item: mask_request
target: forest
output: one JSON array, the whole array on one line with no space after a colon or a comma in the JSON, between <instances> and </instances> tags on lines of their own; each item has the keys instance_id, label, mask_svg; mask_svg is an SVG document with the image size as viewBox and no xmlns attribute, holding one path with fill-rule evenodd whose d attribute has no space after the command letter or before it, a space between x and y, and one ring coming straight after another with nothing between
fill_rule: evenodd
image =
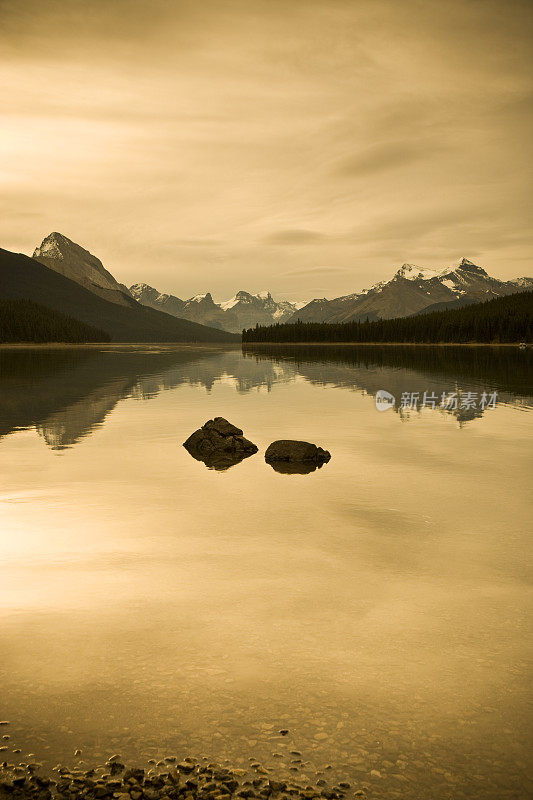
<instances>
[{"instance_id":1,"label":"forest","mask_svg":"<svg viewBox=\"0 0 533 800\"><path fill-rule=\"evenodd\" d=\"M62 342L69 343L110 342L110 335L97 328L86 324L74 318L29 300L23 299L0 299L0 343L15 343L19 342L40 343Z\"/></svg>"},{"instance_id":2,"label":"forest","mask_svg":"<svg viewBox=\"0 0 533 800\"><path fill-rule=\"evenodd\" d=\"M533 291L527 291L466 306L407 317L367 321L353 321L342 323L304 323L300 321L251 328L243 331L242 339L244 343L276 342L283 343L315 343L326 342L375 343L506 343L531 342L533 338Z\"/></svg>"}]
</instances>

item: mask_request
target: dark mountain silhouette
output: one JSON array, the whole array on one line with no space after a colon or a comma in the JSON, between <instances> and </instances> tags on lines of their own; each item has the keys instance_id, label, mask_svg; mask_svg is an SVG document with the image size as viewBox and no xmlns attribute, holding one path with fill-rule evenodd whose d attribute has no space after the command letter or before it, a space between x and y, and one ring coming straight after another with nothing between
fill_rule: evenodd
<instances>
[{"instance_id":1,"label":"dark mountain silhouette","mask_svg":"<svg viewBox=\"0 0 533 800\"><path fill-rule=\"evenodd\" d=\"M0 249L0 298L21 298L33 301L70 316L88 325L95 326L105 331L113 341L132 342L239 342L239 336L188 321L175 318L165 313L140 305L131 297L131 305L125 306L106 300L72 280L45 266L36 260L27 256Z\"/></svg>"}]
</instances>

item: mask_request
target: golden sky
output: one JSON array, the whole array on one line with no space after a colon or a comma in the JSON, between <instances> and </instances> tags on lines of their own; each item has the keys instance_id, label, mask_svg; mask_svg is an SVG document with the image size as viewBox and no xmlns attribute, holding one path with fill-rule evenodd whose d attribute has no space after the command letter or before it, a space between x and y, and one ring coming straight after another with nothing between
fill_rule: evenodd
<instances>
[{"instance_id":1,"label":"golden sky","mask_svg":"<svg viewBox=\"0 0 533 800\"><path fill-rule=\"evenodd\" d=\"M0 246L28 253L52 230L60 231L97 255L122 283L143 281L184 298L209 289L219 300L239 290L270 290L278 297L308 299L354 292L391 275L404 261L440 268L465 255L502 279L531 274L532 2L515 0L0 0L1 180Z\"/></svg>"}]
</instances>

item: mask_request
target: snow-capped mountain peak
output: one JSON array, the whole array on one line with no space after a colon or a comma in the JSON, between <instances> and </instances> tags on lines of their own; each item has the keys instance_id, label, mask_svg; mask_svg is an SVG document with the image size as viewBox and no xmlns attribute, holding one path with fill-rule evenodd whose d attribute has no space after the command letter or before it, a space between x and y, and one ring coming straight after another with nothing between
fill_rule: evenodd
<instances>
[{"instance_id":1,"label":"snow-capped mountain peak","mask_svg":"<svg viewBox=\"0 0 533 800\"><path fill-rule=\"evenodd\" d=\"M185 301L189 304L196 303L201 303L205 302L209 303L213 303L213 299L210 291L205 293L201 293L194 296Z\"/></svg>"},{"instance_id":2,"label":"snow-capped mountain peak","mask_svg":"<svg viewBox=\"0 0 533 800\"><path fill-rule=\"evenodd\" d=\"M454 265L448 269L443 270L441 274L448 274L452 272L459 272L465 274L472 274L478 276L488 276L488 273L484 269L468 259L463 257Z\"/></svg>"},{"instance_id":3,"label":"snow-capped mountain peak","mask_svg":"<svg viewBox=\"0 0 533 800\"><path fill-rule=\"evenodd\" d=\"M135 302L127 287L117 282L113 275L106 269L100 260L90 252L59 232L55 231L48 235L34 251L33 258L42 264L103 298L119 305L132 306Z\"/></svg>"},{"instance_id":4,"label":"snow-capped mountain peak","mask_svg":"<svg viewBox=\"0 0 533 800\"><path fill-rule=\"evenodd\" d=\"M403 264L389 281L383 281L364 291L328 300L314 300L299 310L294 319L311 322L342 322L365 319L385 319L412 315L433 307L451 307L458 302L479 302L494 297L503 296L527 289L533 284L533 279L524 278L516 281L504 281L491 277L484 269L464 257L453 265L443 269L423 268L409 263Z\"/></svg>"},{"instance_id":5,"label":"snow-capped mountain peak","mask_svg":"<svg viewBox=\"0 0 533 800\"><path fill-rule=\"evenodd\" d=\"M395 277L404 278L410 280L429 280L438 276L439 272L431 268L423 268L413 264L405 263L398 270L395 275Z\"/></svg>"},{"instance_id":6,"label":"snow-capped mountain peak","mask_svg":"<svg viewBox=\"0 0 533 800\"><path fill-rule=\"evenodd\" d=\"M291 318L296 308L296 304L286 301L275 301L269 290L254 294L241 289L233 297L220 303L215 303L210 292L197 294L185 301L171 295L162 293L146 284L138 283L131 287L132 294L141 303L164 311L169 314L234 332L239 332L244 328L258 324L271 324L275 322L284 322Z\"/></svg>"}]
</instances>

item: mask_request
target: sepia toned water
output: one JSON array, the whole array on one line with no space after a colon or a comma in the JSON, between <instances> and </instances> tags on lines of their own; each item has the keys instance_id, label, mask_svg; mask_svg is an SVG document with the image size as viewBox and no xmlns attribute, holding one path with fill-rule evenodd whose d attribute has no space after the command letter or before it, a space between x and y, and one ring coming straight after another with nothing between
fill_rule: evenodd
<instances>
[{"instance_id":1,"label":"sepia toned water","mask_svg":"<svg viewBox=\"0 0 533 800\"><path fill-rule=\"evenodd\" d=\"M374 798L526 798L531 791L530 616L531 608L531 433L533 388L531 352L510 348L294 347L239 351L212 347L110 347L0 350L0 718L7 720L4 757L25 759L29 752L46 765L75 764L74 750L79 747L88 766L115 752L139 762L169 754L203 756L246 766L253 757L275 774L289 772L305 786L326 766ZM181 446L190 433L215 416L225 416L259 446L259 453L224 471L209 469ZM331 463L309 474L281 474L263 461L265 448L276 438L304 438L330 450ZM394 408L379 412L374 398L380 388L395 396ZM439 398L435 408L408 407L424 394ZM448 408L439 405L443 394L453 396Z\"/></svg>"}]
</instances>

